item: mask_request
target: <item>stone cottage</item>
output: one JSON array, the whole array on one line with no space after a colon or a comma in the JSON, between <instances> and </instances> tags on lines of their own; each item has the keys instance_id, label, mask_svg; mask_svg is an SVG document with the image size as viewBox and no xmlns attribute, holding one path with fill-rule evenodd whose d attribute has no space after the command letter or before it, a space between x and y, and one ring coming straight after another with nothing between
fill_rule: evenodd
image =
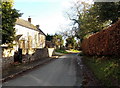
<instances>
[{"instance_id":1,"label":"stone cottage","mask_svg":"<svg viewBox=\"0 0 120 88\"><path fill-rule=\"evenodd\" d=\"M32 54L34 51L34 49L39 48L44 48L45 46L45 35L39 27L39 25L33 26L35 25L31 24L31 18L28 18L28 21L26 21L22 19L17 19L15 27L16 29L16 40L18 44L17 45L17 50L18 48L22 49L22 54L27 54L25 53Z\"/></svg>"},{"instance_id":2,"label":"stone cottage","mask_svg":"<svg viewBox=\"0 0 120 88\"><path fill-rule=\"evenodd\" d=\"M25 57L22 57L27 55L27 57L34 54L36 51L36 49L43 49L45 46L46 35L43 32L39 27L39 25L34 26L31 22L31 18L28 18L28 21L24 20L19 18L20 19L17 19L15 27L16 35L15 33L16 38L14 42L12 43L14 44L13 48L5 48L8 46L2 46L4 47L2 51L2 61L3 67L8 67L6 66L16 61L21 61L22 63L22 59Z\"/></svg>"}]
</instances>

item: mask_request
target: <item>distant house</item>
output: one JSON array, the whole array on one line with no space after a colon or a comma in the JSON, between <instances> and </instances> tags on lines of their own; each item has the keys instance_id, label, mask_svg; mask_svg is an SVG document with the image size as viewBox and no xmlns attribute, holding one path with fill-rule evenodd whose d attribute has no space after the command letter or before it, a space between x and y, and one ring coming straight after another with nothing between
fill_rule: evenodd
<instances>
[{"instance_id":1,"label":"distant house","mask_svg":"<svg viewBox=\"0 0 120 88\"><path fill-rule=\"evenodd\" d=\"M33 51L37 48L44 48L45 46L45 40L46 36L45 35L39 27L39 25L33 26L35 25L31 24L31 18L28 18L28 21L21 19L17 19L15 27L16 31L16 37L17 45L16 49L18 52L18 49L22 49L22 54L27 54L25 53L31 54L35 52Z\"/></svg>"}]
</instances>

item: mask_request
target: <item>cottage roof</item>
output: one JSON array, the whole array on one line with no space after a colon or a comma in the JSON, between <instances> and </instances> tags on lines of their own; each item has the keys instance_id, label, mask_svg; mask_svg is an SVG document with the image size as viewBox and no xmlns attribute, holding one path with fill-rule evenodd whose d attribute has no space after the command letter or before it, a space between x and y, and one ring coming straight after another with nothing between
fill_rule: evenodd
<instances>
[{"instance_id":1,"label":"cottage roof","mask_svg":"<svg viewBox=\"0 0 120 88\"><path fill-rule=\"evenodd\" d=\"M44 35L46 36L46 34L40 29L39 28L39 32Z\"/></svg>"},{"instance_id":2,"label":"cottage roof","mask_svg":"<svg viewBox=\"0 0 120 88\"><path fill-rule=\"evenodd\" d=\"M46 36L44 32L43 31L32 24L30 22L23 19L18 18L16 22L16 24L24 27L30 28L30 29L38 31L42 34Z\"/></svg>"},{"instance_id":3,"label":"cottage roof","mask_svg":"<svg viewBox=\"0 0 120 88\"><path fill-rule=\"evenodd\" d=\"M29 28L34 30L39 31L36 27L37 26L35 26L29 22L25 20L19 18L18 20L17 18L16 24L21 26Z\"/></svg>"}]
</instances>

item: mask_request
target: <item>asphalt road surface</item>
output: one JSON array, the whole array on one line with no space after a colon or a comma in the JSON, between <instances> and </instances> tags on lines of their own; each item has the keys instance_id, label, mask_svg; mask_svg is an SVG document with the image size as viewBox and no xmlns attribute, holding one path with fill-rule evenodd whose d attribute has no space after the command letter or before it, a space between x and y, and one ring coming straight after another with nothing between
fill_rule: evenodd
<instances>
[{"instance_id":1,"label":"asphalt road surface","mask_svg":"<svg viewBox=\"0 0 120 88\"><path fill-rule=\"evenodd\" d=\"M50 63L44 64L45 65L39 67L39 68L33 70L28 73L25 73L25 74L18 77L14 79L8 81L4 83L3 82L3 86L80 86L83 78L82 75L82 69L77 67L80 67L76 64L78 64L76 60L77 60L78 57L77 54L69 54L67 55L62 56L59 58L54 60L49 62Z\"/></svg>"}]
</instances>

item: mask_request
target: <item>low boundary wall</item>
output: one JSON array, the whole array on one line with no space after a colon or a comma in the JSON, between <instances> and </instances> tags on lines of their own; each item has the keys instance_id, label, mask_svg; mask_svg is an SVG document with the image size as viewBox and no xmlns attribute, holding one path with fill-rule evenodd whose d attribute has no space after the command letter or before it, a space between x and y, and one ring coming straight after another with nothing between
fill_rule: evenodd
<instances>
[{"instance_id":1,"label":"low boundary wall","mask_svg":"<svg viewBox=\"0 0 120 88\"><path fill-rule=\"evenodd\" d=\"M29 55L23 55L22 58L22 63L26 63L31 62L37 60L43 59L49 57L51 57L53 55L54 49L55 48L45 48L41 49L36 49L35 53L31 55L27 54ZM2 57L2 68L4 69L10 67L8 66L12 66L10 65L14 63L14 56L11 57Z\"/></svg>"},{"instance_id":2,"label":"low boundary wall","mask_svg":"<svg viewBox=\"0 0 120 88\"><path fill-rule=\"evenodd\" d=\"M33 61L40 59L45 59L43 58L51 57L53 55L54 49L55 48L44 48L42 49L36 49L35 53L34 53L31 55L24 55L22 61L24 63L30 62Z\"/></svg>"}]
</instances>

